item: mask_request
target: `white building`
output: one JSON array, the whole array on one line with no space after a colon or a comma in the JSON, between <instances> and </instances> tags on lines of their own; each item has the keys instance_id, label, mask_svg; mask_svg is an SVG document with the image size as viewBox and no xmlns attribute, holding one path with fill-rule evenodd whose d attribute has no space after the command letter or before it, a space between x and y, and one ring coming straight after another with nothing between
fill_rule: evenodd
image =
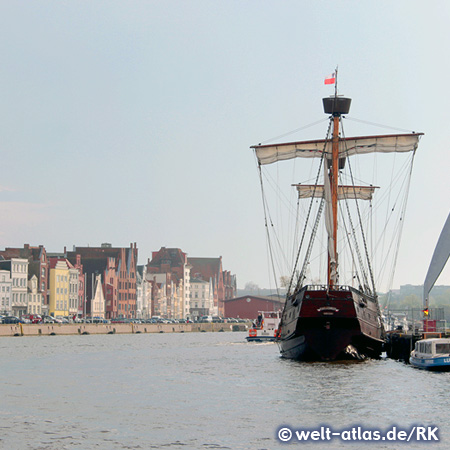
<instances>
[{"instance_id":1,"label":"white building","mask_svg":"<svg viewBox=\"0 0 450 450\"><path fill-rule=\"evenodd\" d=\"M91 316L96 317L105 318L105 300L102 283L101 276L100 274L96 275L94 292L95 292L94 297L91 302Z\"/></svg>"},{"instance_id":2,"label":"white building","mask_svg":"<svg viewBox=\"0 0 450 450\"><path fill-rule=\"evenodd\" d=\"M190 302L190 313L192 318L196 317L200 317L206 315L216 315L217 313L214 307L214 295L212 281L213 280L207 281L197 278L191 278L190 283L190 291L191 295Z\"/></svg>"},{"instance_id":3,"label":"white building","mask_svg":"<svg viewBox=\"0 0 450 450\"><path fill-rule=\"evenodd\" d=\"M184 276L182 285L183 293L182 291L183 305L183 313L182 318L186 319L191 317L191 311L190 313L191 306L190 302L191 298L191 287L190 282L191 278L190 273L192 266L188 263L186 257L186 262L184 265L183 270Z\"/></svg>"},{"instance_id":4,"label":"white building","mask_svg":"<svg viewBox=\"0 0 450 450\"><path fill-rule=\"evenodd\" d=\"M152 281L147 278L147 268L145 265L137 267L136 276L136 316L142 318L147 319L151 318L152 314Z\"/></svg>"},{"instance_id":5,"label":"white building","mask_svg":"<svg viewBox=\"0 0 450 450\"><path fill-rule=\"evenodd\" d=\"M42 293L38 291L38 278L34 274L29 281L28 279L28 290L27 313L30 314L42 314L43 301L43 297Z\"/></svg>"},{"instance_id":6,"label":"white building","mask_svg":"<svg viewBox=\"0 0 450 450\"><path fill-rule=\"evenodd\" d=\"M69 269L69 304L68 306L69 316L78 316L79 298L79 271L71 265Z\"/></svg>"},{"instance_id":7,"label":"white building","mask_svg":"<svg viewBox=\"0 0 450 450\"><path fill-rule=\"evenodd\" d=\"M11 314L19 317L27 313L28 293L28 259L16 258L12 258L9 260L0 262L0 269L9 270L11 279Z\"/></svg>"},{"instance_id":8,"label":"white building","mask_svg":"<svg viewBox=\"0 0 450 450\"><path fill-rule=\"evenodd\" d=\"M160 273L156 274L147 272L146 277L147 282L149 286L148 288L150 297L150 311L154 313L150 315L153 315L164 317L168 317L168 307L166 283L167 279L167 273ZM151 294L153 289L153 295Z\"/></svg>"},{"instance_id":9,"label":"white building","mask_svg":"<svg viewBox=\"0 0 450 450\"><path fill-rule=\"evenodd\" d=\"M0 270L0 314L5 315L12 315L12 303L11 299L12 285L11 275L9 270Z\"/></svg>"}]
</instances>

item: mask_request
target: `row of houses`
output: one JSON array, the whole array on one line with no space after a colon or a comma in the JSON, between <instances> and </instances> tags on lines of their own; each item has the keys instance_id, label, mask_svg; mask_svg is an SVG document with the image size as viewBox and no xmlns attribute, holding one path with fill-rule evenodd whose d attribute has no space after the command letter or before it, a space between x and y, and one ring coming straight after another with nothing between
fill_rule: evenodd
<instances>
[{"instance_id":1,"label":"row of houses","mask_svg":"<svg viewBox=\"0 0 450 450\"><path fill-rule=\"evenodd\" d=\"M222 269L222 258L190 258L181 249L164 247L154 252L145 265L137 266L138 252L136 242L127 248L115 247L106 243L98 247L74 247L72 251L65 250L61 253L49 253L42 244L36 247L25 244L23 248L7 248L0 252L0 314L10 314L18 316L25 314L46 314L57 316L116 318L148 318L155 316L174 318L193 318L198 316L224 314L224 301L236 296L236 276Z\"/></svg>"}]
</instances>

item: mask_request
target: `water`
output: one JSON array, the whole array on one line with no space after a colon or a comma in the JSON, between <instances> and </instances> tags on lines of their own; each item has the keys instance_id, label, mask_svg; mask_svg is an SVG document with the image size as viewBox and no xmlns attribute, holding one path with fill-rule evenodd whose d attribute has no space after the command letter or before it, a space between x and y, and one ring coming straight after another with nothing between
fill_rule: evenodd
<instances>
[{"instance_id":1,"label":"water","mask_svg":"<svg viewBox=\"0 0 450 450\"><path fill-rule=\"evenodd\" d=\"M276 345L245 343L245 333L188 333L184 334L155 334L0 338L0 449L21 449L49 450L78 449L82 450L151 449L287 449L301 448L328 449L367 448L388 450L414 448L448 449L450 445L449 373L428 373L391 360L369 361L358 363L301 363L280 359ZM346 443L336 439L326 442L282 444L275 435L282 424L298 429L306 427L318 428L322 423L340 429L357 424L369 428L403 427L433 424L439 427L440 442L434 443Z\"/></svg>"}]
</instances>

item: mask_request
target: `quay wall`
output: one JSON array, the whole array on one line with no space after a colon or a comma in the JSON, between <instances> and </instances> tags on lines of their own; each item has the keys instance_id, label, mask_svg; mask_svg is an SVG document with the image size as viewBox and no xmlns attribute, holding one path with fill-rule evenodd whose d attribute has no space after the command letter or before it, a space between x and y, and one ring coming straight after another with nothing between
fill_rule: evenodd
<instances>
[{"instance_id":1,"label":"quay wall","mask_svg":"<svg viewBox=\"0 0 450 450\"><path fill-rule=\"evenodd\" d=\"M203 332L217 332L240 331L246 331L250 322L237 324L229 323L210 323L176 324L141 324L127 323L93 324L78 323L70 324L0 324L0 337L5 336L39 336L62 335L114 334L164 333Z\"/></svg>"}]
</instances>

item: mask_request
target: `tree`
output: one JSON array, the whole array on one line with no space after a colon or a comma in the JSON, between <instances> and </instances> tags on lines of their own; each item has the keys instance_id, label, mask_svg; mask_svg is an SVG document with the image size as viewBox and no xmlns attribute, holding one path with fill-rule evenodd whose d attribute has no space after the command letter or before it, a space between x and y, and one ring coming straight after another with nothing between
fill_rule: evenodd
<instances>
[{"instance_id":1,"label":"tree","mask_svg":"<svg viewBox=\"0 0 450 450\"><path fill-rule=\"evenodd\" d=\"M289 286L291 278L288 276L280 276L280 287L287 290Z\"/></svg>"},{"instance_id":2,"label":"tree","mask_svg":"<svg viewBox=\"0 0 450 450\"><path fill-rule=\"evenodd\" d=\"M246 291L255 292L260 290L259 286L252 281L246 283L244 288Z\"/></svg>"}]
</instances>

